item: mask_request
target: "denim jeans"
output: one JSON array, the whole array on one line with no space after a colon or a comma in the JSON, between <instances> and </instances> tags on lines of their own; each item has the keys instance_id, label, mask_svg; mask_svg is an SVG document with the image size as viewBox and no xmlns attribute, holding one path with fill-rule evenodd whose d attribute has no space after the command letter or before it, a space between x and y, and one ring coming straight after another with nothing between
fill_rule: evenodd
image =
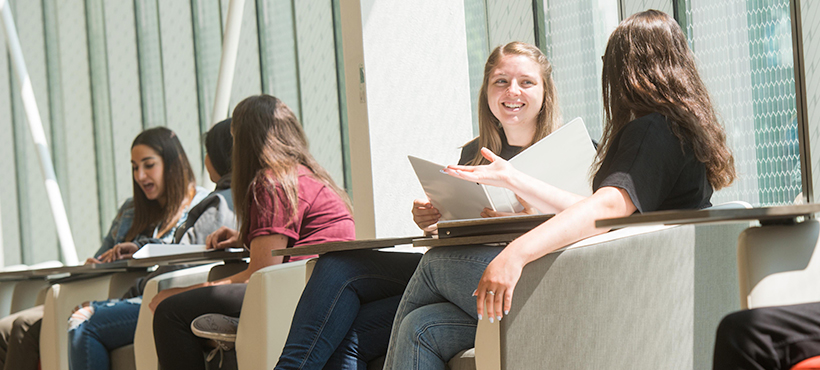
<instances>
[{"instance_id":1,"label":"denim jeans","mask_svg":"<svg viewBox=\"0 0 820 370\"><path fill-rule=\"evenodd\" d=\"M474 347L474 340L477 322L476 301L472 295L487 265L502 251L503 247L475 246L433 248L425 254L409 283L399 305L393 325L387 357L384 370L413 369L445 369L447 362L460 351Z\"/></svg>"},{"instance_id":2,"label":"denim jeans","mask_svg":"<svg viewBox=\"0 0 820 370\"><path fill-rule=\"evenodd\" d=\"M75 328L69 330L69 369L74 370L90 369L99 370L109 369L109 351L133 343L140 306L139 300L131 300L91 302L95 313L88 319Z\"/></svg>"},{"instance_id":3,"label":"denim jeans","mask_svg":"<svg viewBox=\"0 0 820 370\"><path fill-rule=\"evenodd\" d=\"M328 253L320 258L297 306L285 346L275 369L365 369L368 362L385 354L395 313L401 296L420 259L422 254L383 252L365 250Z\"/></svg>"}]
</instances>

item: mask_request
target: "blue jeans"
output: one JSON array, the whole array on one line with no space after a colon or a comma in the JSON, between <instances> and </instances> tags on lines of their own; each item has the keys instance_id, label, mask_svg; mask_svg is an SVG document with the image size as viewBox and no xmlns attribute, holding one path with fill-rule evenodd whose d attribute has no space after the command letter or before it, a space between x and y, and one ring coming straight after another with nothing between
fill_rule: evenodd
<instances>
[{"instance_id":1,"label":"blue jeans","mask_svg":"<svg viewBox=\"0 0 820 370\"><path fill-rule=\"evenodd\" d=\"M133 342L140 307L140 303L127 300L121 301L96 301L91 303L95 310L93 315L87 320L75 328L69 330L69 369L74 370L90 369L99 370L109 369L109 351L134 343Z\"/></svg>"},{"instance_id":2,"label":"blue jeans","mask_svg":"<svg viewBox=\"0 0 820 370\"><path fill-rule=\"evenodd\" d=\"M286 343L275 369L365 369L368 362L385 354L394 317L401 295L421 258L421 254L384 252L364 250L329 253L320 258L297 306Z\"/></svg>"},{"instance_id":3,"label":"blue jeans","mask_svg":"<svg viewBox=\"0 0 820 370\"><path fill-rule=\"evenodd\" d=\"M433 248L423 257L402 298L394 322L384 370L413 369L445 369L447 362L460 351L474 347L474 342L477 322L476 301L472 295L487 265L502 251L503 247L475 246Z\"/></svg>"}]
</instances>

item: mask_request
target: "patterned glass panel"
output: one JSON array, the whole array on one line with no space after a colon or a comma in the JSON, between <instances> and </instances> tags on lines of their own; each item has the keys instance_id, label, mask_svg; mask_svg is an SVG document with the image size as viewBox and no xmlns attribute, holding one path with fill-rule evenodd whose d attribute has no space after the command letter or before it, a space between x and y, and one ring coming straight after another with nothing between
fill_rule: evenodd
<instances>
[{"instance_id":1,"label":"patterned glass panel","mask_svg":"<svg viewBox=\"0 0 820 370\"><path fill-rule=\"evenodd\" d=\"M609 35L618 23L618 13L617 2L606 0L552 0L543 2L545 42L542 48L554 67L553 75L558 89L560 105L565 122L577 117L583 118L591 138L598 140L602 133L603 114L601 84L602 61L600 57L604 52Z\"/></svg>"},{"instance_id":2,"label":"patterned glass panel","mask_svg":"<svg viewBox=\"0 0 820 370\"><path fill-rule=\"evenodd\" d=\"M713 203L734 200L744 200L756 206L790 204L802 190L796 114L794 70L789 0L691 0L686 2L682 22L691 46L699 62L699 69L710 91L729 135L729 143L733 150L739 176L734 185L717 193L713 198Z\"/></svg>"},{"instance_id":3,"label":"patterned glass panel","mask_svg":"<svg viewBox=\"0 0 820 370\"><path fill-rule=\"evenodd\" d=\"M478 125L478 97L483 79L483 69L490 50L488 29L487 24L487 12L485 0L464 0L467 43L467 48L469 68L470 88L470 92L472 108L472 114L473 134L477 136L479 134Z\"/></svg>"}]
</instances>

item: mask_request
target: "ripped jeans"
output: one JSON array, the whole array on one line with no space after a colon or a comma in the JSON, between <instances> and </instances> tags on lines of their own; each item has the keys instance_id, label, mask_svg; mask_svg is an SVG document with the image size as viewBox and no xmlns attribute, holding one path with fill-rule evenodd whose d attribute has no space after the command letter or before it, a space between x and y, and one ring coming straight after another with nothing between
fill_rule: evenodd
<instances>
[{"instance_id":1,"label":"ripped jeans","mask_svg":"<svg viewBox=\"0 0 820 370\"><path fill-rule=\"evenodd\" d=\"M120 347L132 344L140 308L141 297L124 300L93 301L88 308L81 309L87 313L93 309L91 316L84 320L78 320L73 317L69 322L69 369L74 370L92 369L106 370L110 368L109 352Z\"/></svg>"}]
</instances>

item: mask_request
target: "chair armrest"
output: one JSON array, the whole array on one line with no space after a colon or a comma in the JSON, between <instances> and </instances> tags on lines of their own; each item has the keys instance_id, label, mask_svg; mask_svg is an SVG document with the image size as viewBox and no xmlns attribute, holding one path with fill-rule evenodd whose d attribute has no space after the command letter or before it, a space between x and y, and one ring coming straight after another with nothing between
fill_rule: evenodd
<instances>
[{"instance_id":1,"label":"chair armrest","mask_svg":"<svg viewBox=\"0 0 820 370\"><path fill-rule=\"evenodd\" d=\"M771 225L749 228L742 233L738 240L738 268L740 287L740 297L743 308L789 305L820 301L820 290L816 287L820 279L820 252L817 252L820 241L820 220L808 220L794 225Z\"/></svg>"},{"instance_id":2,"label":"chair armrest","mask_svg":"<svg viewBox=\"0 0 820 370\"><path fill-rule=\"evenodd\" d=\"M112 298L119 298L137 278L146 274L145 272L126 272L124 273L116 273L84 280L74 281L62 284L55 284L50 287L46 295L43 320L41 326L40 348L42 368L48 370L68 370L67 321L74 307L86 301L105 300Z\"/></svg>"},{"instance_id":3,"label":"chair armrest","mask_svg":"<svg viewBox=\"0 0 820 370\"><path fill-rule=\"evenodd\" d=\"M45 302L38 302L40 298L45 299L45 292L49 287L49 283L43 279L34 279L30 280L20 281L15 284L11 301L10 312L15 313Z\"/></svg>"},{"instance_id":4,"label":"chair armrest","mask_svg":"<svg viewBox=\"0 0 820 370\"><path fill-rule=\"evenodd\" d=\"M239 369L270 369L274 367L284 346L296 306L306 285L307 275L316 259L291 262L268 267L255 272L251 277L245 293L237 334L236 350Z\"/></svg>"},{"instance_id":5,"label":"chair armrest","mask_svg":"<svg viewBox=\"0 0 820 370\"><path fill-rule=\"evenodd\" d=\"M177 287L183 287L207 282L210 269L219 264L209 264L170 272L156 276L147 282L143 294L143 303L140 308L134 340L134 352L137 370L158 370L158 362L153 334L153 314L148 305L157 293L162 290Z\"/></svg>"},{"instance_id":6,"label":"chair armrest","mask_svg":"<svg viewBox=\"0 0 820 370\"><path fill-rule=\"evenodd\" d=\"M717 323L723 315L740 307L740 302L730 294L715 295L710 292L730 292L737 288L737 280L722 276L726 271L730 273L736 269L737 263L733 255L737 237L747 224L685 225L670 227L644 227L623 229L585 240L548 255L526 266L516 288L511 311L500 323L500 356L503 368L540 368L547 362L554 368L580 368L687 369L708 367ZM480 356L480 348L476 348L476 356Z\"/></svg>"}]
</instances>

